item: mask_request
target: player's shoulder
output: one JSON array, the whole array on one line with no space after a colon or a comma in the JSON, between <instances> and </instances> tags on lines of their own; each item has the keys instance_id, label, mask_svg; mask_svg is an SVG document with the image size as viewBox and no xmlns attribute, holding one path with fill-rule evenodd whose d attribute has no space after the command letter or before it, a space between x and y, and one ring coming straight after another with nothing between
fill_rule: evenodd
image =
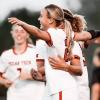
<instances>
[{"instance_id":1,"label":"player's shoulder","mask_svg":"<svg viewBox=\"0 0 100 100\"><path fill-rule=\"evenodd\" d=\"M56 28L49 28L47 31L49 35L54 35L55 34L56 35L58 31Z\"/></svg>"},{"instance_id":2,"label":"player's shoulder","mask_svg":"<svg viewBox=\"0 0 100 100\"><path fill-rule=\"evenodd\" d=\"M51 32L58 33L58 32L62 33L66 33L62 30L64 29L54 28L50 28L46 31Z\"/></svg>"},{"instance_id":3,"label":"player's shoulder","mask_svg":"<svg viewBox=\"0 0 100 100\"><path fill-rule=\"evenodd\" d=\"M36 42L36 48L37 46L46 45L46 42L44 40L38 39Z\"/></svg>"},{"instance_id":4,"label":"player's shoulder","mask_svg":"<svg viewBox=\"0 0 100 100\"><path fill-rule=\"evenodd\" d=\"M36 46L32 44L28 44L28 48L36 48Z\"/></svg>"},{"instance_id":5,"label":"player's shoulder","mask_svg":"<svg viewBox=\"0 0 100 100\"><path fill-rule=\"evenodd\" d=\"M3 55L8 55L12 53L12 49L7 49L9 50L5 50L0 54Z\"/></svg>"},{"instance_id":6,"label":"player's shoulder","mask_svg":"<svg viewBox=\"0 0 100 100\"><path fill-rule=\"evenodd\" d=\"M61 40L66 38L66 33L62 30L64 29L54 28L50 28L49 27L48 32L53 42L56 41L56 42L59 41L63 41Z\"/></svg>"},{"instance_id":7,"label":"player's shoulder","mask_svg":"<svg viewBox=\"0 0 100 100\"><path fill-rule=\"evenodd\" d=\"M27 46L29 50L31 50L34 51L32 50L36 51L36 46L32 44L28 44L28 46Z\"/></svg>"}]
</instances>

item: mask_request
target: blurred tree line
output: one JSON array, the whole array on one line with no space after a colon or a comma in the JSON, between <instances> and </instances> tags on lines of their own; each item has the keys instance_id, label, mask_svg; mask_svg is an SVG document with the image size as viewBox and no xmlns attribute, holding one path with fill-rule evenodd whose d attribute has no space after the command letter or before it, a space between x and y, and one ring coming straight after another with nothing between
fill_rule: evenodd
<instances>
[{"instance_id":1,"label":"blurred tree line","mask_svg":"<svg viewBox=\"0 0 100 100\"><path fill-rule=\"evenodd\" d=\"M18 18L22 20L28 22L26 23L32 24L38 27L39 27L39 24L37 18L39 17L39 13L38 12L36 13L27 11L24 7L23 9L19 9L15 11L12 11L2 23L0 26L0 54L5 50L6 50L12 47L13 45L13 41L10 34L11 29L11 25L12 24L8 23L7 18L9 17L13 17L13 16ZM76 13L84 15L86 20L88 24L88 29L96 29L96 30L98 29L99 31L100 27L100 9L99 11L100 7L100 0L81 0L82 4L82 8L77 12ZM91 78L91 74L90 70L91 71L93 67L92 62L93 53L96 47L100 46L100 45L97 45L93 44L91 45L86 49L84 49L85 55L86 55L86 59L88 62L87 61L89 74L90 80ZM4 89L5 90L7 89L1 88L0 88L0 97L1 95L5 95ZM31 36L34 42L35 42L36 38L37 37Z\"/></svg>"},{"instance_id":2,"label":"blurred tree line","mask_svg":"<svg viewBox=\"0 0 100 100\"><path fill-rule=\"evenodd\" d=\"M88 29L94 29L99 30L100 28L100 0L81 0L82 6L83 7L79 10L79 14L80 14L84 15L87 21L88 25Z\"/></svg>"},{"instance_id":3,"label":"blurred tree line","mask_svg":"<svg viewBox=\"0 0 100 100\"><path fill-rule=\"evenodd\" d=\"M2 23L0 26L0 53L1 55L2 51L6 50L12 47L13 45L13 41L10 33L12 25L9 23L8 22L7 18L8 19L10 17L16 17L30 24L34 24L35 26L39 27L39 24L37 19L39 15L38 11L37 13L32 13L28 11L24 8L23 9L19 9L15 11L12 11ZM31 37L35 43L36 37L32 36Z\"/></svg>"}]
</instances>

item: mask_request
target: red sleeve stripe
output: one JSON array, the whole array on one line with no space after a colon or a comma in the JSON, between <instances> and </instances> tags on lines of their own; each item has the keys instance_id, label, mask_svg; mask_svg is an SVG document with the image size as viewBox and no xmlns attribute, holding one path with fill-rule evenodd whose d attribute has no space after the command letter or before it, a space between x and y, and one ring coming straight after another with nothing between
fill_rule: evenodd
<instances>
[{"instance_id":1,"label":"red sleeve stripe","mask_svg":"<svg viewBox=\"0 0 100 100\"><path fill-rule=\"evenodd\" d=\"M47 46L52 46L53 44L53 40L52 42L51 36L49 32L47 32L50 38L50 41L46 41L46 43L49 45Z\"/></svg>"},{"instance_id":2,"label":"red sleeve stripe","mask_svg":"<svg viewBox=\"0 0 100 100\"><path fill-rule=\"evenodd\" d=\"M62 100L62 91L60 91L59 94L59 100Z\"/></svg>"}]
</instances>

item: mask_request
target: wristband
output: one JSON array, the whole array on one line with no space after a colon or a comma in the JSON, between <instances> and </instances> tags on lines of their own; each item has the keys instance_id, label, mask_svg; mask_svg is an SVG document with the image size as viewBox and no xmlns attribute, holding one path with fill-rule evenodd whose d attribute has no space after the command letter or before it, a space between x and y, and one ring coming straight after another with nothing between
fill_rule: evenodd
<instances>
[{"instance_id":1,"label":"wristband","mask_svg":"<svg viewBox=\"0 0 100 100\"><path fill-rule=\"evenodd\" d=\"M100 36L100 30L94 31L96 30L89 30L87 31L91 34L92 38L92 39L96 38Z\"/></svg>"}]
</instances>

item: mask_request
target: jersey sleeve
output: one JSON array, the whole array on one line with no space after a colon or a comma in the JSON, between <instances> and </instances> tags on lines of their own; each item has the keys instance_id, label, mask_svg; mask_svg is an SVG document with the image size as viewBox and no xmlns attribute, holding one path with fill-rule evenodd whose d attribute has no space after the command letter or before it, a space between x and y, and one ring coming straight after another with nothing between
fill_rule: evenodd
<instances>
[{"instance_id":1,"label":"jersey sleeve","mask_svg":"<svg viewBox=\"0 0 100 100\"><path fill-rule=\"evenodd\" d=\"M52 29L48 29L48 32L51 38L52 44L52 48L54 49L53 54L53 56L60 55L62 57L64 57L65 48L65 44L66 34L62 29L56 29L50 28Z\"/></svg>"},{"instance_id":2,"label":"jersey sleeve","mask_svg":"<svg viewBox=\"0 0 100 100\"><path fill-rule=\"evenodd\" d=\"M52 29L48 29L48 32L51 38L51 39L53 46L60 46L61 45L63 40L65 40L66 35L65 32L59 29L55 29L51 28Z\"/></svg>"},{"instance_id":3,"label":"jersey sleeve","mask_svg":"<svg viewBox=\"0 0 100 100\"><path fill-rule=\"evenodd\" d=\"M77 58L81 61L80 62L82 69L84 65L83 61L83 57L82 50L78 42L74 41L74 45L72 49L72 55L75 55L73 56Z\"/></svg>"},{"instance_id":4,"label":"jersey sleeve","mask_svg":"<svg viewBox=\"0 0 100 100\"><path fill-rule=\"evenodd\" d=\"M74 55L78 55L76 56L82 57L82 51L78 43L75 41L73 46L72 49L72 54Z\"/></svg>"},{"instance_id":5,"label":"jersey sleeve","mask_svg":"<svg viewBox=\"0 0 100 100\"><path fill-rule=\"evenodd\" d=\"M37 55L37 58L40 59L45 59L46 55L47 57L46 52L46 45L45 41L41 40L38 40L36 43L36 49L37 53L36 51Z\"/></svg>"}]
</instances>

